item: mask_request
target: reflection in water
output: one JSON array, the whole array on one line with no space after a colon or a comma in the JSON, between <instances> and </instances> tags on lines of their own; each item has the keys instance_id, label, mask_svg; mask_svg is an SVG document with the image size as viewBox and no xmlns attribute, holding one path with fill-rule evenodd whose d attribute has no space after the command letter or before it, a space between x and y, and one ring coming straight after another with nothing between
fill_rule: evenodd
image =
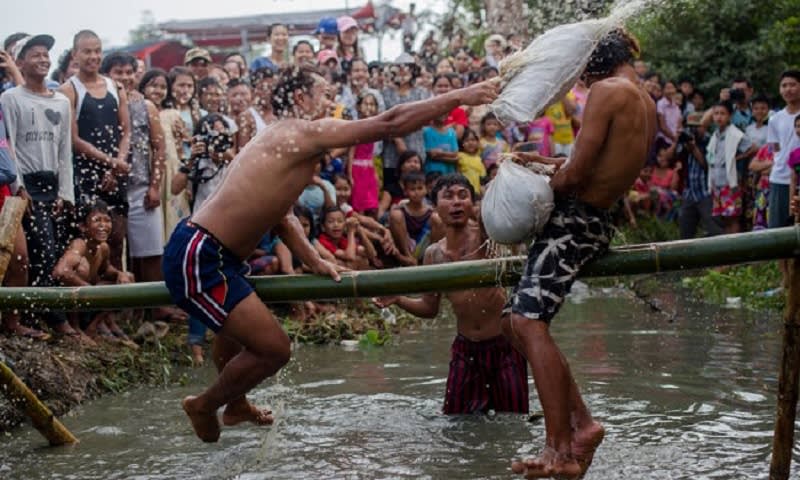
<instances>
[{"instance_id":1,"label":"reflection in water","mask_svg":"<svg viewBox=\"0 0 800 480\"><path fill-rule=\"evenodd\" d=\"M224 430L220 443L207 446L197 441L179 407L179 399L206 384L214 374L209 369L194 373L196 380L189 387L141 390L88 403L64 421L83 441L76 447L49 450L30 428L5 439L0 457L0 478L94 479L295 478L510 478L510 460L541 448L544 424L512 415L449 418L440 415L454 324L443 319L421 332L399 336L391 346L364 351L346 351L339 347L298 346L293 360L277 379L256 391L253 400L270 404L277 413L277 425L264 429L245 427ZM774 410L779 346L780 317L712 308L687 302L670 291L658 300L673 316L656 313L635 300L605 292L566 307L552 327L593 412L609 432L586 479L761 478L767 476ZM532 394L533 412L541 409Z\"/></svg>"}]
</instances>

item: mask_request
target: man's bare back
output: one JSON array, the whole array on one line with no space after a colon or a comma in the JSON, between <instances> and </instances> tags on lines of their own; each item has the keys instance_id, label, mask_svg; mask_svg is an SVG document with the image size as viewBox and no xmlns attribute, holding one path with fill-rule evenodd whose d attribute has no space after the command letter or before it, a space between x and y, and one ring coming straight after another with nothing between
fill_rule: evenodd
<instances>
[{"instance_id":1,"label":"man's bare back","mask_svg":"<svg viewBox=\"0 0 800 480\"><path fill-rule=\"evenodd\" d=\"M460 334L473 341L480 341L501 335L500 316L507 297L503 288L482 288L449 292L445 295L451 303L457 320L457 329ZM446 237L440 240L429 247L426 252L425 264L440 264L460 261L486 259L486 251L485 236L476 222L470 222L466 230L467 235L463 242L454 250L448 250Z\"/></svg>"},{"instance_id":2,"label":"man's bare back","mask_svg":"<svg viewBox=\"0 0 800 480\"><path fill-rule=\"evenodd\" d=\"M271 125L250 142L231 165L225 182L203 205L193 216L193 220L214 234L224 245L241 258L246 258L253 251L264 234L280 223L300 195L314 173L315 162L324 152L310 148L311 143L303 139L301 133L309 128L309 120L286 119Z\"/></svg>"},{"instance_id":3,"label":"man's bare back","mask_svg":"<svg viewBox=\"0 0 800 480\"><path fill-rule=\"evenodd\" d=\"M584 123L577 139L572 159L552 179L551 185L557 193L563 184L570 184L576 169L581 171L580 184L570 185L580 200L599 208L609 208L630 188L643 166L657 131L655 104L645 90L625 77L615 76L594 83L591 87L584 114Z\"/></svg>"}]
</instances>

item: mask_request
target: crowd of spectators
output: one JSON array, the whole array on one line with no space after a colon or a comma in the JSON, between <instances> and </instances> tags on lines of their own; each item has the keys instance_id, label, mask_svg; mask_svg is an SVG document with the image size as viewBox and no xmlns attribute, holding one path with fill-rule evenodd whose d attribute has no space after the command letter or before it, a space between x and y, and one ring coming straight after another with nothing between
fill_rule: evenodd
<instances>
[{"instance_id":1,"label":"crowd of spectators","mask_svg":"<svg viewBox=\"0 0 800 480\"><path fill-rule=\"evenodd\" d=\"M0 199L17 194L30 202L4 284L10 286L90 285L160 280L163 245L179 221L200 207L218 189L242 148L257 148L258 134L277 120L271 93L279 72L306 63L314 64L331 85L332 117L347 119L368 118L401 103L423 100L498 75L499 61L523 47L516 36L489 35L482 55L475 54L460 33L440 43L428 35L417 52L407 51L389 63L367 60L359 43L360 27L352 17L320 19L314 41L293 41L285 24L269 27L270 55L248 61L239 53L230 53L218 64L204 48L190 48L182 64L167 70L148 68L142 60L125 53L104 51L99 37L89 29L78 32L51 75L50 51L55 40L47 35L12 34L0 54L1 81L0 112ZM440 175L461 171L480 193L495 174L502 154L520 147L551 157L569 157L580 127L588 90L579 80L569 92L528 124L503 125L486 106L456 109L413 134L328 152L293 209L321 256L356 270L417 265L428 245L443 235L427 195ZM639 60L635 66L643 85L657 103L659 134L652 154L629 196L619 203L620 219L635 225L637 216L648 215L679 223L682 237L695 237L699 224L707 235L788 224L792 179L789 166L800 144L795 123L800 107L800 72L788 71L779 80L784 109L774 112L775 102L755 93L747 79L737 78L712 101L695 89L690 79L664 80ZM107 337L131 344L111 313L84 315L48 313L45 325L54 333L88 342ZM267 235L248 260L254 275L293 274L307 270L275 236ZM205 327L173 307L153 310L152 318L189 323L189 341L197 358L202 358ZM48 338L43 325L26 326L19 312L3 312L5 331L37 339ZM308 319L325 306L309 302L292 306L292 315Z\"/></svg>"}]
</instances>

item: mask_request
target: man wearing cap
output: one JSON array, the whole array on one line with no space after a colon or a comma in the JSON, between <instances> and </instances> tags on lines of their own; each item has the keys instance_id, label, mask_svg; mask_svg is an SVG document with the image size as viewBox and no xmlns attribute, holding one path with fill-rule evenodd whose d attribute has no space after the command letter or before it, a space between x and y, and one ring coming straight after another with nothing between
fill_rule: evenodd
<instances>
[{"instance_id":1,"label":"man wearing cap","mask_svg":"<svg viewBox=\"0 0 800 480\"><path fill-rule=\"evenodd\" d=\"M317 38L320 44L320 50L327 50L325 49L335 50L339 32L337 20L332 17L325 17L320 20L317 29L312 33L317 36Z\"/></svg>"},{"instance_id":2,"label":"man wearing cap","mask_svg":"<svg viewBox=\"0 0 800 480\"><path fill-rule=\"evenodd\" d=\"M196 47L187 51L184 57L184 65L191 70L196 80L199 81L207 77L209 73L208 69L208 65L213 62L211 55L206 49Z\"/></svg>"},{"instance_id":3,"label":"man wearing cap","mask_svg":"<svg viewBox=\"0 0 800 480\"><path fill-rule=\"evenodd\" d=\"M51 272L68 241L66 228L62 213L74 203L71 129L69 100L62 94L47 88L46 79L51 65L49 51L54 43L54 38L46 34L23 37L16 42L12 53L24 79L24 84L5 91L0 99L9 136L10 145L16 156L18 195L29 201L28 210L22 222L27 235L30 263L30 279L33 286L53 286ZM50 325L58 332L71 335L76 333L62 318L47 318Z\"/></svg>"}]
</instances>

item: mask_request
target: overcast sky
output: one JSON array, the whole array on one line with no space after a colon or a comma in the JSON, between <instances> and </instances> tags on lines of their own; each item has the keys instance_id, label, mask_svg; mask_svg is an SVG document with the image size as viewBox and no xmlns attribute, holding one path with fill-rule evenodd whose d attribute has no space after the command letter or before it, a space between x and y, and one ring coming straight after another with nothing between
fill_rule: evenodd
<instances>
[{"instance_id":1,"label":"overcast sky","mask_svg":"<svg viewBox=\"0 0 800 480\"><path fill-rule=\"evenodd\" d=\"M105 47L126 45L128 41L128 32L139 24L142 10L151 10L158 22L181 19L217 18L266 13L316 10L346 7L346 0L139 0L82 0L76 1L54 0L41 0L30 3L26 1L16 2L0 16L0 39L14 32L21 31L33 34L46 33L55 37L56 44L52 52L52 59L54 63L62 51L70 47L72 35L78 31L87 28L96 31L103 41ZM384 58L393 58L400 53L399 36L395 31L395 41L387 37L384 44ZM372 59L376 56L375 42L366 42L366 55ZM409 0L392 0L393 6L404 10L408 9ZM349 8L356 9L364 5L367 0L349 0Z\"/></svg>"}]
</instances>

